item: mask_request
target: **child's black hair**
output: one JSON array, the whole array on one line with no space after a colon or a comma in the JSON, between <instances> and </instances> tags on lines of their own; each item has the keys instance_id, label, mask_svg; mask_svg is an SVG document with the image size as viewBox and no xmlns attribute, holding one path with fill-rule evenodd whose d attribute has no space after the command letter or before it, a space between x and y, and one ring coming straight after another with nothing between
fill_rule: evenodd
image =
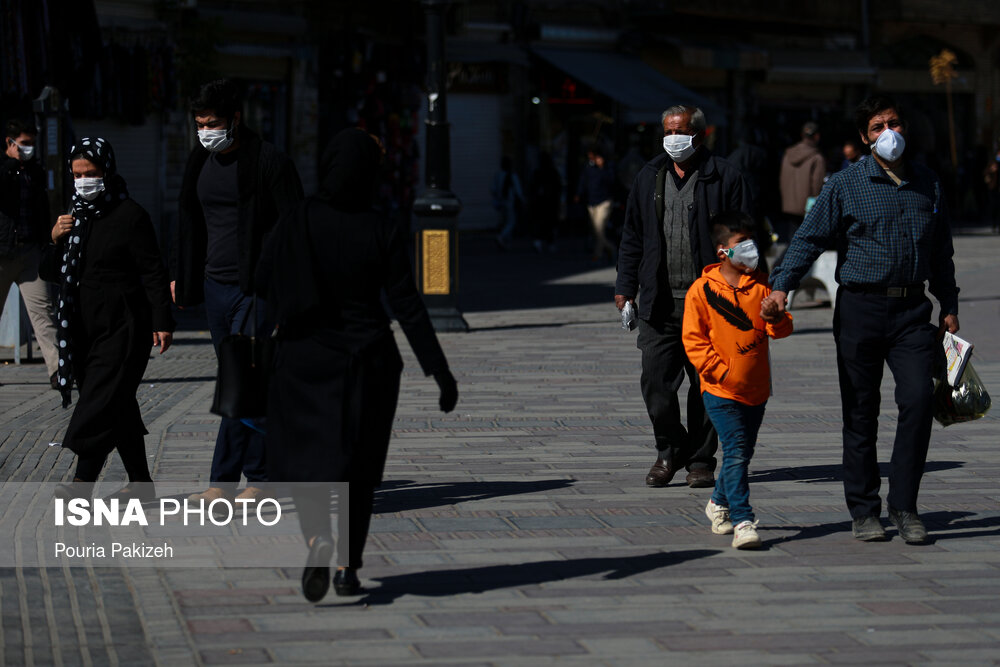
<instances>
[{"instance_id":1,"label":"child's black hair","mask_svg":"<svg viewBox=\"0 0 1000 667\"><path fill-rule=\"evenodd\" d=\"M711 219L710 224L712 231L712 240L715 247L725 246L733 235L743 232L754 238L756 231L756 224L750 215L741 211L732 210L721 212Z\"/></svg>"}]
</instances>

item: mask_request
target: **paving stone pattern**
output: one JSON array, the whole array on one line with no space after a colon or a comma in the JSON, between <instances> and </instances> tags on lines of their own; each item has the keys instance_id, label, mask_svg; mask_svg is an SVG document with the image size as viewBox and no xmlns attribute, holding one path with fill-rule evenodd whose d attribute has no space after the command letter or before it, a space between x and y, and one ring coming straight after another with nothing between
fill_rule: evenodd
<instances>
[{"instance_id":1,"label":"paving stone pattern","mask_svg":"<svg viewBox=\"0 0 1000 667\"><path fill-rule=\"evenodd\" d=\"M919 508L935 539L927 546L909 546L896 537L885 543L860 544L851 537L840 482L840 416L830 307L796 309L796 335L772 345L774 388L751 469L751 494L765 547L755 553L732 550L728 537L712 535L702 510L710 491L688 489L679 478L668 489L646 489L642 480L653 458L650 430L638 388L639 358L632 335L619 330L611 301L614 269L589 265L579 251L541 256L522 248L499 255L484 238L463 240L463 307L472 332L441 336L462 393L457 412L443 416L436 408L436 385L424 377L400 334L406 368L385 485L379 493L363 573L364 595L308 605L300 595L300 569L157 569L65 568L0 570L1 649L5 665L114 665L149 664L525 665L772 664L995 664L1000 653L1000 413L946 429L936 425ZM185 329L167 355L153 357L139 395L148 428L147 448L157 481L207 480L218 420L207 411L213 390L214 358L206 332ZM70 480L73 456L55 446L69 418L37 364L0 368L0 474L6 480ZM982 234L957 238L963 333L976 344L975 364L984 381L1000 394L1000 268L1000 237ZM888 461L895 424L891 379L886 372L880 421L881 461ZM104 473L107 480L125 479L116 455ZM185 322L198 326L197 313L184 313Z\"/></svg>"}]
</instances>

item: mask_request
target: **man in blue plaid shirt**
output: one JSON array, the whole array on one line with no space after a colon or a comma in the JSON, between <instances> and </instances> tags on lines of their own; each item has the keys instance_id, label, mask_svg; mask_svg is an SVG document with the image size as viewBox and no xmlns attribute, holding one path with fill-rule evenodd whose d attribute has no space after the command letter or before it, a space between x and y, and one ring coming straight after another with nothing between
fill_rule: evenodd
<instances>
[{"instance_id":1,"label":"man in blue plaid shirt","mask_svg":"<svg viewBox=\"0 0 1000 667\"><path fill-rule=\"evenodd\" d=\"M834 325L843 414L843 470L846 501L853 520L854 537L867 542L887 539L881 521L880 481L876 445L883 365L887 362L896 382L895 398L900 410L889 475L888 516L906 543L925 543L928 535L915 509L927 453L932 422L933 360L938 346L935 333L958 332L958 289L955 282L952 237L939 179L931 170L904 158L906 126L897 103L887 96L873 96L860 103L854 117L863 142L872 148L872 156L832 176L789 245L783 261L772 273L773 292L762 304L763 313L784 312L788 291L795 289L815 259L829 246L838 250L837 289ZM932 304L923 291L925 283L941 305L938 331L931 325Z\"/></svg>"}]
</instances>

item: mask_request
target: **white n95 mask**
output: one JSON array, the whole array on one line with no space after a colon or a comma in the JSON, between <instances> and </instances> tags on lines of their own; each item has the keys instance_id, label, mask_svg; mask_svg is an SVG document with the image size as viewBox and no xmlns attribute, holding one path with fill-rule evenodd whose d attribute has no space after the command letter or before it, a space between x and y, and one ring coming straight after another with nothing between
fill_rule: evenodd
<instances>
[{"instance_id":1,"label":"white n95 mask","mask_svg":"<svg viewBox=\"0 0 1000 667\"><path fill-rule=\"evenodd\" d=\"M17 147L18 151L21 161L29 161L32 157L35 150L35 146L27 146L14 142Z\"/></svg>"},{"instance_id":2,"label":"white n95 mask","mask_svg":"<svg viewBox=\"0 0 1000 667\"><path fill-rule=\"evenodd\" d=\"M105 189L104 179L101 176L96 178L79 178L74 180L74 186L77 193L82 197L88 201L92 201L98 197Z\"/></svg>"},{"instance_id":3,"label":"white n95 mask","mask_svg":"<svg viewBox=\"0 0 1000 667\"><path fill-rule=\"evenodd\" d=\"M873 151L885 160L889 162L894 162L900 158L905 149L905 139L899 132L886 128L879 136L873 146Z\"/></svg>"},{"instance_id":4,"label":"white n95 mask","mask_svg":"<svg viewBox=\"0 0 1000 667\"><path fill-rule=\"evenodd\" d=\"M200 143L210 152L220 152L225 150L231 146L233 142L233 138L231 129L206 129L197 131Z\"/></svg>"},{"instance_id":5,"label":"white n95 mask","mask_svg":"<svg viewBox=\"0 0 1000 667\"><path fill-rule=\"evenodd\" d=\"M732 261L748 268L752 270L757 268L759 257L759 252L756 243L752 240L747 240L725 250L726 256Z\"/></svg>"},{"instance_id":6,"label":"white n95 mask","mask_svg":"<svg viewBox=\"0 0 1000 667\"><path fill-rule=\"evenodd\" d=\"M665 151L674 162L684 162L689 159L695 152L696 148L692 145L693 137L689 135L679 134L665 136L663 140L663 146Z\"/></svg>"}]
</instances>

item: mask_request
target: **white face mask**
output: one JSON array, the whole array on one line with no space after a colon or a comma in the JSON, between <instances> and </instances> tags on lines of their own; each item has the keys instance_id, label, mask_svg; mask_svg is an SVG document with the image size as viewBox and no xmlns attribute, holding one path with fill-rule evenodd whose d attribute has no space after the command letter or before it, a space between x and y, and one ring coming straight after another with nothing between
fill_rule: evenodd
<instances>
[{"instance_id":1,"label":"white face mask","mask_svg":"<svg viewBox=\"0 0 1000 667\"><path fill-rule=\"evenodd\" d=\"M873 146L873 152L888 162L895 162L901 157L905 149L905 139L899 132L886 128L879 136Z\"/></svg>"},{"instance_id":2,"label":"white face mask","mask_svg":"<svg viewBox=\"0 0 1000 667\"><path fill-rule=\"evenodd\" d=\"M211 152L220 152L229 148L232 144L234 140L232 134L231 129L206 129L197 131L200 143Z\"/></svg>"},{"instance_id":3,"label":"white face mask","mask_svg":"<svg viewBox=\"0 0 1000 667\"><path fill-rule=\"evenodd\" d=\"M97 178L79 178L74 180L75 191L82 197L88 201L94 201L105 189L103 177Z\"/></svg>"},{"instance_id":4,"label":"white face mask","mask_svg":"<svg viewBox=\"0 0 1000 667\"><path fill-rule=\"evenodd\" d=\"M33 146L25 146L18 143L14 141L14 145L17 146L18 151L21 161L29 161L32 157L34 153L35 147Z\"/></svg>"},{"instance_id":5,"label":"white face mask","mask_svg":"<svg viewBox=\"0 0 1000 667\"><path fill-rule=\"evenodd\" d=\"M756 243L752 240L747 240L730 248L722 250L733 263L739 264L752 270L757 268L759 257L759 252Z\"/></svg>"},{"instance_id":6,"label":"white face mask","mask_svg":"<svg viewBox=\"0 0 1000 667\"><path fill-rule=\"evenodd\" d=\"M694 155L696 148L692 145L693 137L689 135L679 134L665 136L663 140L663 146L665 151L674 162L685 162Z\"/></svg>"}]
</instances>

